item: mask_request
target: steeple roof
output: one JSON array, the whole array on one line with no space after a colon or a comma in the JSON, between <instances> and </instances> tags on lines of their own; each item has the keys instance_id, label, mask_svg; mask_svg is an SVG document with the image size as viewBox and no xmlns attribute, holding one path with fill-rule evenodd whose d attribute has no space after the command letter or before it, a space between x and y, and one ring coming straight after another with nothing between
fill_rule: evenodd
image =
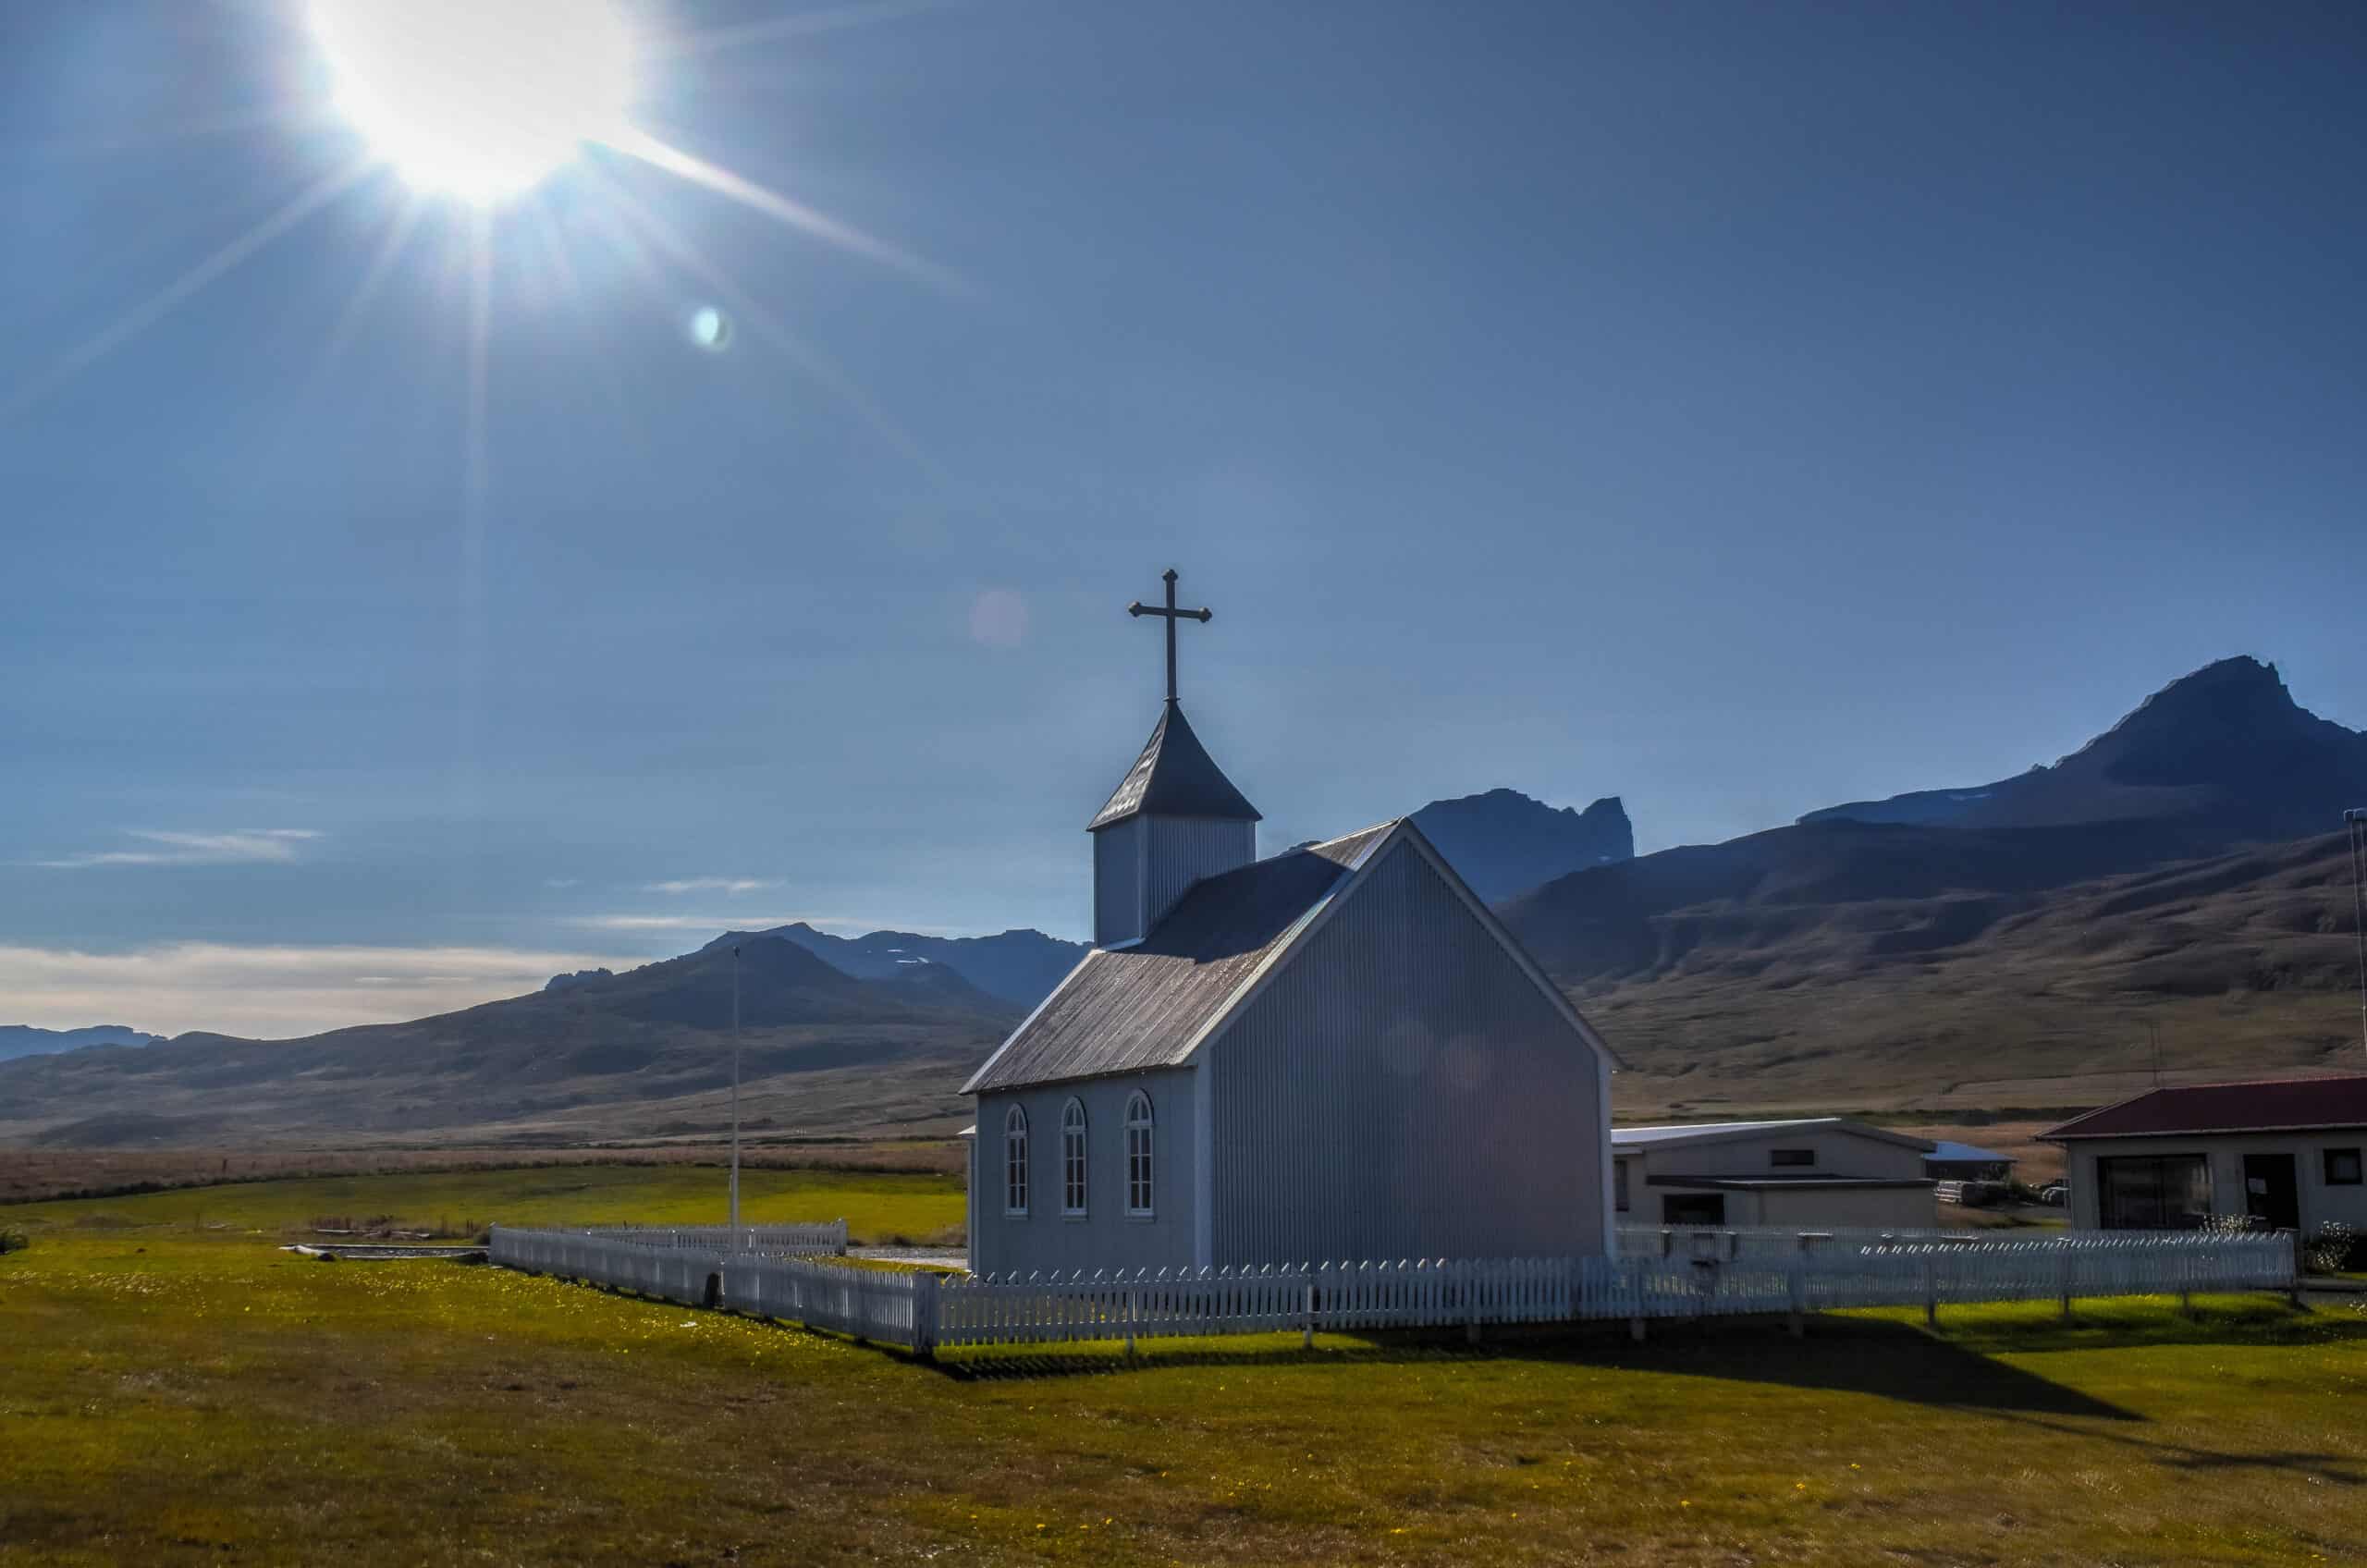
<instances>
[{"instance_id":1,"label":"steeple roof","mask_svg":"<svg viewBox=\"0 0 2367 1568\"><path fill-rule=\"evenodd\" d=\"M1171 698L1143 750L1110 800L1088 825L1088 831L1098 831L1137 815L1259 821L1263 816L1221 772L1192 730L1179 705Z\"/></svg>"}]
</instances>

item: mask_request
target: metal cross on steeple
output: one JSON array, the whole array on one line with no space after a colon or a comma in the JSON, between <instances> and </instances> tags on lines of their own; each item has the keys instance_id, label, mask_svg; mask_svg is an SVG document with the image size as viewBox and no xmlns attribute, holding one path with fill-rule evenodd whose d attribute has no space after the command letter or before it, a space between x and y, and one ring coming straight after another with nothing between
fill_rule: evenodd
<instances>
[{"instance_id":1,"label":"metal cross on steeple","mask_svg":"<svg viewBox=\"0 0 2367 1568\"><path fill-rule=\"evenodd\" d=\"M1167 701L1171 705L1177 702L1177 651L1176 631L1178 619L1190 619L1205 623L1212 619L1212 611L1205 607L1194 609L1176 607L1177 571L1171 568L1163 573L1165 587L1165 606L1147 606L1138 601L1130 606L1128 612L1132 617L1151 616L1165 618L1166 625Z\"/></svg>"}]
</instances>

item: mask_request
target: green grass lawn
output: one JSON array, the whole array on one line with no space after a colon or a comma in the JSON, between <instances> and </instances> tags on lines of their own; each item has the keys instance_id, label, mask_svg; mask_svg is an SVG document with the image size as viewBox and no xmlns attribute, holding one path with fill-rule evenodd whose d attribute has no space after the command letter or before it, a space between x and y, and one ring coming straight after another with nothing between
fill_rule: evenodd
<instances>
[{"instance_id":1,"label":"green grass lawn","mask_svg":"<svg viewBox=\"0 0 2367 1568\"><path fill-rule=\"evenodd\" d=\"M231 1183L104 1198L0 1206L0 1224L33 1231L169 1227L193 1232L245 1231L272 1235L308 1228L318 1217L393 1220L399 1228L471 1231L486 1222L721 1224L727 1217L726 1173L717 1168L619 1164L484 1170L421 1171ZM965 1218L963 1183L950 1176L785 1169L742 1171L742 1219L749 1223L846 1219L856 1240L957 1241Z\"/></svg>"},{"instance_id":2,"label":"green grass lawn","mask_svg":"<svg viewBox=\"0 0 2367 1568\"><path fill-rule=\"evenodd\" d=\"M2045 1305L1945 1310L1935 1336L1911 1312L1818 1319L1804 1343L1760 1324L1662 1329L1639 1347L1609 1331L1503 1339L1474 1351L1454 1341L1326 1338L1309 1356L1291 1339L1160 1343L1131 1368L1113 1351L1054 1357L968 1355L939 1368L828 1337L454 1263L315 1264L276 1250L276 1226L322 1211L430 1212L448 1200L397 1176L332 1199L314 1182L0 1209L34 1244L0 1259L0 1562L793 1562L833 1560L1588 1563L2264 1563L2367 1561L2367 1317L2347 1310L2297 1316L2271 1298L2210 1300L2190 1322L2162 1303L2093 1304L2067 1329ZM784 1188L761 1218L832 1218L875 1228L958 1210L958 1194L861 1176L869 1188ZM619 1219L592 1198L556 1213L565 1193L469 1188L484 1212ZM191 1231L195 1208L245 1230ZM589 1172L523 1171L521 1187Z\"/></svg>"}]
</instances>

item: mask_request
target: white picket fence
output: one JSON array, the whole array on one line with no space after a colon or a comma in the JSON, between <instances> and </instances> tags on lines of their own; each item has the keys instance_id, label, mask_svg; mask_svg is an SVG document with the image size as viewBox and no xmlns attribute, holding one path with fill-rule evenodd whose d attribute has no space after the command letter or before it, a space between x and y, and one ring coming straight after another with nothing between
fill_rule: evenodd
<instances>
[{"instance_id":1,"label":"white picket fence","mask_svg":"<svg viewBox=\"0 0 2367 1568\"><path fill-rule=\"evenodd\" d=\"M936 1276L815 1262L785 1253L701 1247L680 1232L654 1240L620 1235L629 1227L605 1231L544 1231L496 1225L487 1246L490 1262L523 1271L583 1280L687 1305L713 1306L910 1345L927 1343L929 1318L915 1303L923 1293L933 1293ZM776 1227L776 1231L835 1231L840 1250L844 1243L843 1221L829 1227Z\"/></svg>"},{"instance_id":2,"label":"white picket fence","mask_svg":"<svg viewBox=\"0 0 2367 1568\"><path fill-rule=\"evenodd\" d=\"M620 1225L555 1228L529 1227L549 1232L556 1231L646 1245L707 1252L748 1252L783 1256L844 1255L848 1243L847 1223L843 1219L827 1222L812 1222L739 1227L662 1227Z\"/></svg>"},{"instance_id":3,"label":"white picket fence","mask_svg":"<svg viewBox=\"0 0 2367 1568\"><path fill-rule=\"evenodd\" d=\"M621 1240L607 1233L495 1228L489 1254L497 1264L816 1327L933 1354L938 1347L1027 1344L1281 1331L1324 1331L1626 1319L1639 1334L1646 1320L1783 1312L1797 1326L1807 1313L1851 1306L1961 1304L2102 1296L2293 1290L2297 1281L2294 1239L2288 1234L2089 1233L1968 1245L1919 1240L1827 1249L1799 1246L1782 1256L1594 1256L1499 1260L1417 1260L998 1279L869 1269L771 1255Z\"/></svg>"},{"instance_id":4,"label":"white picket fence","mask_svg":"<svg viewBox=\"0 0 2367 1568\"><path fill-rule=\"evenodd\" d=\"M1803 1252L1821 1256L1917 1243L1982 1249L2036 1242L2091 1247L2113 1248L2195 1242L2203 1232L2190 1230L2086 1231L2036 1228L1956 1229L1892 1227L1812 1229L1761 1227L1622 1225L1617 1231L1617 1249L1621 1256L1662 1258L1713 1256L1725 1259L1787 1257Z\"/></svg>"}]
</instances>

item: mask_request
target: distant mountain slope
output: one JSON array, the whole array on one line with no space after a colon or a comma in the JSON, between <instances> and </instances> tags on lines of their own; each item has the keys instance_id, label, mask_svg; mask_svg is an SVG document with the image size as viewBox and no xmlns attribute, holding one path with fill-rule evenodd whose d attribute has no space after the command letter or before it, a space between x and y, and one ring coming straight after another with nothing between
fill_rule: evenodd
<instances>
[{"instance_id":1,"label":"distant mountain slope","mask_svg":"<svg viewBox=\"0 0 2367 1568\"><path fill-rule=\"evenodd\" d=\"M55 1031L29 1025L0 1025L0 1060L74 1050L93 1046L115 1045L141 1047L161 1043L165 1036L147 1034L125 1026L109 1024Z\"/></svg>"},{"instance_id":2,"label":"distant mountain slope","mask_svg":"<svg viewBox=\"0 0 2367 1568\"><path fill-rule=\"evenodd\" d=\"M881 930L852 938L823 933L802 922L747 936L784 938L814 953L847 974L866 979L889 979L932 964L950 970L983 993L1030 1009L1074 967L1085 950L1085 944L1061 940L1034 930L1012 930L989 937L954 938ZM729 945L730 936L708 946Z\"/></svg>"},{"instance_id":3,"label":"distant mountain slope","mask_svg":"<svg viewBox=\"0 0 2367 1568\"><path fill-rule=\"evenodd\" d=\"M2240 657L2212 665L2162 689L2111 729L2052 768L1963 791L1935 791L1811 813L1797 824L1709 846L1686 846L1564 877L1508 901L1505 917L1551 972L1572 984L1665 973L1698 950L1756 946L1812 925L1870 921L1868 905L1960 894L2028 896L2077 883L2327 830L2346 803L2367 797L2367 738L2297 707L2271 666ZM1972 905L1958 903L1952 931L1979 917ZM1932 937L1899 931L1890 938L1903 947Z\"/></svg>"},{"instance_id":4,"label":"distant mountain slope","mask_svg":"<svg viewBox=\"0 0 2367 1568\"><path fill-rule=\"evenodd\" d=\"M1551 807L1511 789L1498 788L1477 795L1432 802L1412 815L1415 822L1482 900L1494 903L1578 869L1631 860L1635 854L1633 829L1619 797L1600 798L1583 811Z\"/></svg>"},{"instance_id":5,"label":"distant mountain slope","mask_svg":"<svg viewBox=\"0 0 2367 1568\"><path fill-rule=\"evenodd\" d=\"M1909 1089L1991 1080L2053 1084L2051 1103L2075 1103L2094 1090L2082 1074L2126 1069L2130 1032L2176 1017L2183 1054L2230 1072L2308 1063L2356 1038L2348 881L2328 830L2345 804L2367 800L2367 738L2300 709L2270 666L2242 657L2214 664L2163 689L2098 739L2050 768L1969 790L1928 791L1809 814L1795 826L1573 874L1506 901L1501 912L1525 945L1634 1059L1696 1086L1702 1105L1764 1103L1768 1095L1852 1095L1884 1102Z\"/></svg>"},{"instance_id":6,"label":"distant mountain slope","mask_svg":"<svg viewBox=\"0 0 2367 1568\"><path fill-rule=\"evenodd\" d=\"M1574 998L1635 1068L1615 1084L1623 1116L1783 1107L2071 1107L2100 1103L2147 1086L2155 1066L2188 1079L2367 1067L2361 1039L2346 839L2330 835L2019 894L1945 893L1823 907L1701 908L1664 917L1684 953L1660 969L1603 974L1573 986Z\"/></svg>"},{"instance_id":7,"label":"distant mountain slope","mask_svg":"<svg viewBox=\"0 0 2367 1568\"><path fill-rule=\"evenodd\" d=\"M1970 827L2026 827L2136 818L2179 818L2213 828L2222 845L2278 840L2322 831L2347 806L2367 803L2367 736L2309 713L2294 701L2274 666L2245 655L2205 666L2157 692L2103 735L2054 764L1991 783L1843 804L1806 815L1803 824L1835 820Z\"/></svg>"},{"instance_id":8,"label":"distant mountain slope","mask_svg":"<svg viewBox=\"0 0 2367 1568\"><path fill-rule=\"evenodd\" d=\"M168 1050L75 1052L0 1064L0 1141L186 1143L307 1135L472 1132L491 1136L597 1136L718 1130L730 1068L733 964L728 946L413 1023L350 1028L298 1040L257 1041L198 1034L178 1036ZM791 941L744 942L739 977L750 1115L760 1124L834 1130L901 1118L942 1122L955 1109L950 1091L1014 1023L1021 1011L952 975L879 981L851 977Z\"/></svg>"}]
</instances>

